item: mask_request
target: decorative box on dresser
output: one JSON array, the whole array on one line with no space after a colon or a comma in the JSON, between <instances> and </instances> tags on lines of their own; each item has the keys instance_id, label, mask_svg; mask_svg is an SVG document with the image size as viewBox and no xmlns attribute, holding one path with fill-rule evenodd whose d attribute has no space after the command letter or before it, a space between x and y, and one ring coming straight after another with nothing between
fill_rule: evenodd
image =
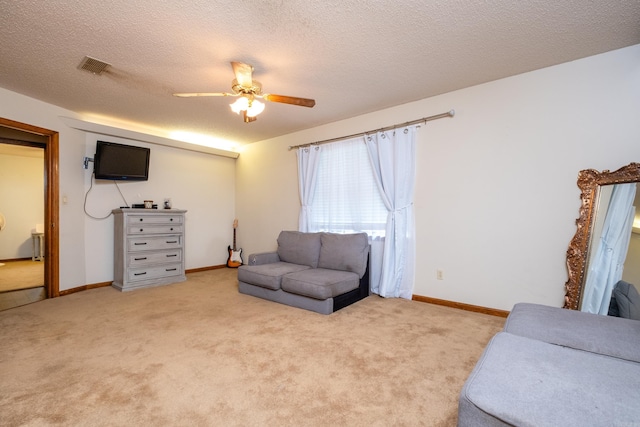
<instances>
[{"instance_id":1,"label":"decorative box on dresser","mask_svg":"<svg viewBox=\"0 0 640 427\"><path fill-rule=\"evenodd\" d=\"M113 210L114 218L114 279L112 286L122 291L126 291L146 287L170 284L186 280L185 271L184 243L185 233L185 210L169 209L162 210L126 208Z\"/></svg>"}]
</instances>

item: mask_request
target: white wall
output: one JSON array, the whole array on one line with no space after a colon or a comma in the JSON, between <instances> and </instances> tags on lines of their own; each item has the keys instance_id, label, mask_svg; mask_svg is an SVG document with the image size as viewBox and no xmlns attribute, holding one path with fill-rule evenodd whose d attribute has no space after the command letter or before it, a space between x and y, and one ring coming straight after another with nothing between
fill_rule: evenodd
<instances>
[{"instance_id":1,"label":"white wall","mask_svg":"<svg viewBox=\"0 0 640 427\"><path fill-rule=\"evenodd\" d=\"M27 258L32 257L32 240L31 233L37 224L44 224L44 161L43 156L37 157L29 157L14 155L0 154L0 211L6 219L6 226L0 233L0 260Z\"/></svg>"},{"instance_id":2,"label":"white wall","mask_svg":"<svg viewBox=\"0 0 640 427\"><path fill-rule=\"evenodd\" d=\"M59 132L60 149L59 162L60 188L60 291L89 284L110 281L113 277L113 218L102 221L92 219L84 214L84 198L90 184L90 172L83 168L83 157L93 157L96 139L151 147L150 180L142 183L126 183L120 186L129 203L135 203L145 198L161 201L166 197L172 197L173 207L187 210L185 262L188 269L224 264L228 255L226 249L232 241L232 227L235 205L235 159L118 138L101 136L68 127L60 117L65 117L80 120L80 116L70 111L0 88L0 117L9 119ZM116 188L111 182L95 185L87 201L87 210L95 216L105 216L112 209L122 205Z\"/></svg>"},{"instance_id":3,"label":"white wall","mask_svg":"<svg viewBox=\"0 0 640 427\"><path fill-rule=\"evenodd\" d=\"M59 226L60 248L60 290L81 286L86 284L84 272L85 259L84 254L84 215L82 211L82 197L84 190L84 184L82 170L79 166L84 155L85 149L85 141L84 132L67 127L60 121L59 116L65 116L77 118L77 115L67 110L0 88L0 117L32 125L59 132L59 162L60 194L69 194L69 203L65 205L60 204L60 222Z\"/></svg>"},{"instance_id":4,"label":"white wall","mask_svg":"<svg viewBox=\"0 0 640 427\"><path fill-rule=\"evenodd\" d=\"M456 118L433 121L422 127L418 133L416 212L418 267L413 294L507 310L520 300L562 307L567 273L565 263L566 249L574 233L579 204L579 191L576 186L577 174L582 169L616 169L633 161L640 161L640 44L628 48L504 79L250 145L241 153L237 166L237 214L243 227L243 246L246 253L274 249L277 235L281 229L296 229L299 207L295 153L287 150L288 146L374 129L456 109ZM436 280L436 269L444 270L444 280Z\"/></svg>"},{"instance_id":5,"label":"white wall","mask_svg":"<svg viewBox=\"0 0 640 427\"><path fill-rule=\"evenodd\" d=\"M185 250L185 267L189 269L225 264L228 255L227 246L232 243L232 226L235 209L235 159L184 150L120 138L87 133L86 156L93 158L97 140L101 140L150 148L150 163L149 180L140 182L118 182L122 197L114 181L94 180L93 187L87 196L86 210L92 217L105 219L85 218L86 275L88 284L113 280L113 216L108 216L112 209L127 205L139 204L146 200L152 200L161 208L165 198L171 198L173 208L186 209ZM84 171L85 185L88 191L94 165L90 163L89 169Z\"/></svg>"}]
</instances>

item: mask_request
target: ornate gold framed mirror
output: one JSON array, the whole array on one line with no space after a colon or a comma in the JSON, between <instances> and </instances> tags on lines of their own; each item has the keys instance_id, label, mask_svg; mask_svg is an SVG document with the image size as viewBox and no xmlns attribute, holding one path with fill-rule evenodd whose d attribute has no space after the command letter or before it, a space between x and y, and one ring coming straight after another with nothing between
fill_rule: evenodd
<instances>
[{"instance_id":1,"label":"ornate gold framed mirror","mask_svg":"<svg viewBox=\"0 0 640 427\"><path fill-rule=\"evenodd\" d=\"M640 182L640 163L631 163L613 172L606 170L601 172L591 169L583 170L579 172L577 184L581 192L581 205L579 211L579 217L576 221L577 230L569 245L567 252L567 258L568 280L565 285L565 301L564 308L576 310L580 309L588 265L588 260L591 249L590 244L593 230L597 215L599 198L603 186L627 183Z\"/></svg>"}]
</instances>

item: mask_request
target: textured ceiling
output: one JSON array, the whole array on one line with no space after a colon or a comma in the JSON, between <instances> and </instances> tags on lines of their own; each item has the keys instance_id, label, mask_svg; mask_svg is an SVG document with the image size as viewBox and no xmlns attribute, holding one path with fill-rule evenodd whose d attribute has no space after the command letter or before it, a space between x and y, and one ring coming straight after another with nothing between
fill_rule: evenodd
<instances>
[{"instance_id":1,"label":"textured ceiling","mask_svg":"<svg viewBox=\"0 0 640 427\"><path fill-rule=\"evenodd\" d=\"M300 0L174 0L170 1L144 0L0 0L0 87L81 113L87 120L109 124L108 120L120 120L136 131L146 127L150 133L166 136L172 131L187 131L246 144L536 69L640 43L640 2L636 0L519 0L338 0L322 1ZM265 92L317 99L314 109L270 103L254 123L246 124L229 110L230 98L176 98L171 93L229 91L233 74L229 61L247 62L255 67L254 78L262 82ZM108 73L99 76L77 69L85 54L112 64Z\"/></svg>"}]
</instances>

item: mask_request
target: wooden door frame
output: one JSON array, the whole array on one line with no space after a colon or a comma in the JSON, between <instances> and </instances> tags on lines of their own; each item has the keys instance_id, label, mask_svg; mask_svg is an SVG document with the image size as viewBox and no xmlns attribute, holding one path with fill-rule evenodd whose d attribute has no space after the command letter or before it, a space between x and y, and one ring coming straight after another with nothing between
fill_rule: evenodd
<instances>
[{"instance_id":1,"label":"wooden door frame","mask_svg":"<svg viewBox=\"0 0 640 427\"><path fill-rule=\"evenodd\" d=\"M59 132L7 119L0 117L0 126L6 127L43 136L47 139L45 143L44 154L45 199L44 203L45 241L45 287L47 298L60 297L59 286Z\"/></svg>"}]
</instances>

